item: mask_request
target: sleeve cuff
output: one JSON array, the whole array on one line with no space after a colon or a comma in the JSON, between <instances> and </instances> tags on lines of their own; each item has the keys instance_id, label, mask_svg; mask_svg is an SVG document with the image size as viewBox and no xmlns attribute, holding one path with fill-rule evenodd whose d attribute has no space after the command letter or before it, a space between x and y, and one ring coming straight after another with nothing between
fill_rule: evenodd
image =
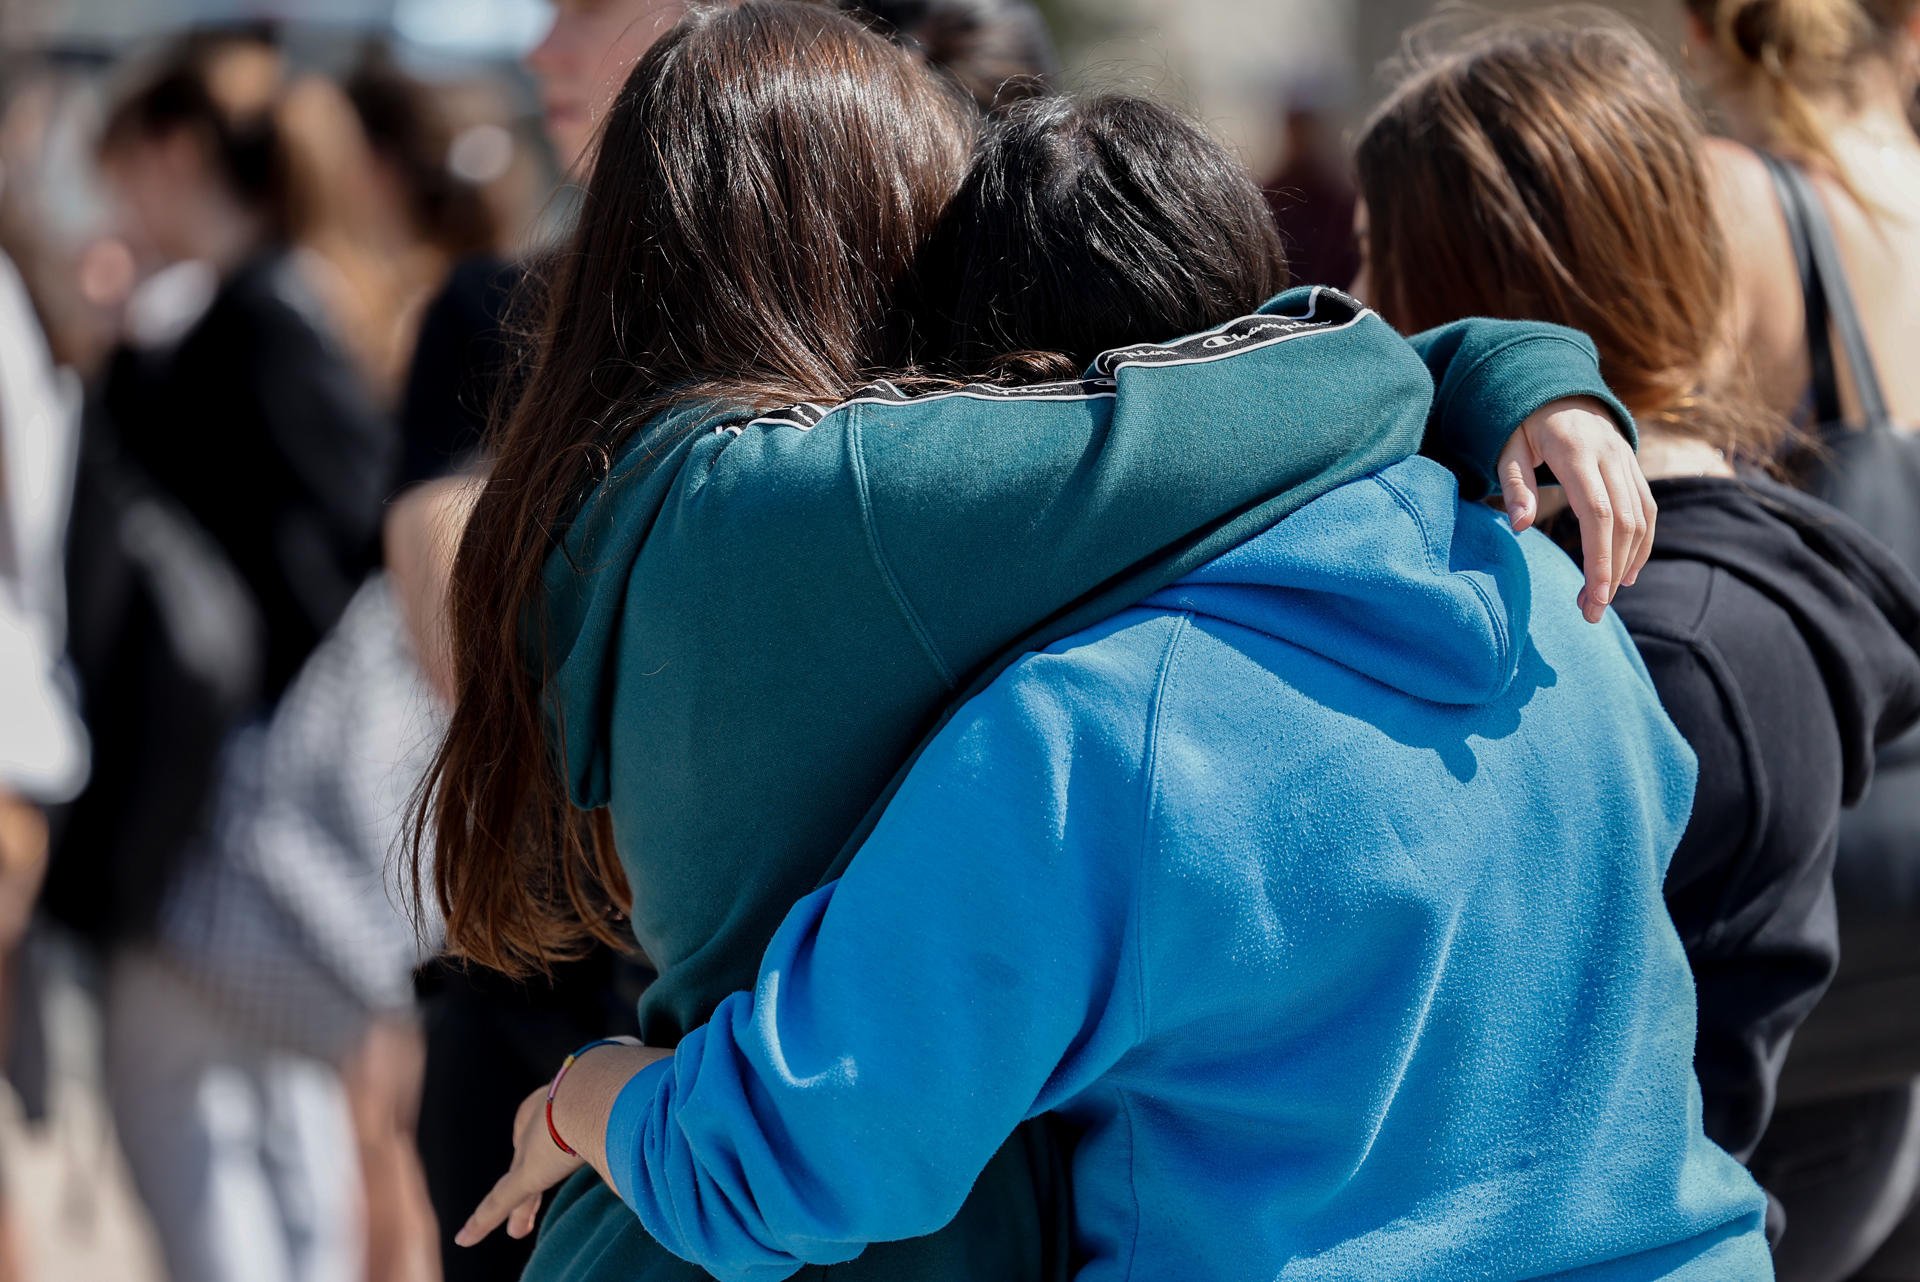
<instances>
[{"instance_id":1,"label":"sleeve cuff","mask_svg":"<svg viewBox=\"0 0 1920 1282\"><path fill-rule=\"evenodd\" d=\"M630 1187L639 1168L639 1150L641 1133L674 1062L670 1057L648 1065L633 1076L621 1089L609 1114L604 1144L608 1173L616 1194L632 1208L634 1203Z\"/></svg>"},{"instance_id":2,"label":"sleeve cuff","mask_svg":"<svg viewBox=\"0 0 1920 1282\"><path fill-rule=\"evenodd\" d=\"M1603 403L1630 444L1637 448L1637 429L1631 414L1601 379L1592 352L1561 335L1531 335L1500 346L1476 362L1449 391L1445 414L1463 418L1483 439L1467 461L1472 475L1484 489L1473 499L1499 489L1493 466L1513 431L1532 413L1552 401L1571 396L1591 396ZM1565 359L1554 359L1556 345Z\"/></svg>"}]
</instances>

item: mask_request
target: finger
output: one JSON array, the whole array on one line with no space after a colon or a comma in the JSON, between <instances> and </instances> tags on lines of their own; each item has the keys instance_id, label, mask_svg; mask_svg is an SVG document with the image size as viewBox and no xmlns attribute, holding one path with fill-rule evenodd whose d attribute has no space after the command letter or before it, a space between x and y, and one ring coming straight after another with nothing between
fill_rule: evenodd
<instances>
[{"instance_id":1,"label":"finger","mask_svg":"<svg viewBox=\"0 0 1920 1282\"><path fill-rule=\"evenodd\" d=\"M1596 460L1588 459L1559 477L1569 505L1577 517L1581 538L1585 586L1580 596L1582 612L1589 622L1598 622L1611 599L1613 582L1615 521L1614 507Z\"/></svg>"},{"instance_id":2,"label":"finger","mask_svg":"<svg viewBox=\"0 0 1920 1282\"><path fill-rule=\"evenodd\" d=\"M515 1207L508 1220L507 1232L509 1237L521 1239L531 1234L535 1228L542 1199L539 1194L535 1194Z\"/></svg>"},{"instance_id":3,"label":"finger","mask_svg":"<svg viewBox=\"0 0 1920 1282\"><path fill-rule=\"evenodd\" d=\"M1652 494L1647 479L1636 463L1634 468L1645 521L1645 529L1636 559L1623 581L1624 586L1633 586L1637 581L1638 575L1650 559L1655 546L1655 534L1658 518L1658 505Z\"/></svg>"},{"instance_id":4,"label":"finger","mask_svg":"<svg viewBox=\"0 0 1920 1282\"><path fill-rule=\"evenodd\" d=\"M1615 451L1603 460L1602 467L1616 516L1616 531L1613 543L1615 554L1609 600L1616 596L1628 573L1640 563L1646 530L1646 521L1641 502L1638 470L1622 451Z\"/></svg>"},{"instance_id":5,"label":"finger","mask_svg":"<svg viewBox=\"0 0 1920 1282\"><path fill-rule=\"evenodd\" d=\"M1607 601L1611 601L1620 590L1620 580L1626 576L1626 567L1634 554L1634 539L1640 535L1640 497L1626 481L1626 474L1609 458L1599 464L1600 482L1607 487L1607 500L1613 509L1613 554L1609 558L1611 574L1607 577Z\"/></svg>"},{"instance_id":6,"label":"finger","mask_svg":"<svg viewBox=\"0 0 1920 1282\"><path fill-rule=\"evenodd\" d=\"M1531 527L1538 513L1538 494L1534 476L1532 452L1528 447L1524 431L1515 434L1501 454L1496 467L1507 517L1511 528L1517 533Z\"/></svg>"},{"instance_id":7,"label":"finger","mask_svg":"<svg viewBox=\"0 0 1920 1282\"><path fill-rule=\"evenodd\" d=\"M465 1247L473 1245L482 1240L506 1219L511 1210L527 1196L516 1180L513 1172L509 1171L496 1183L455 1236L455 1244Z\"/></svg>"}]
</instances>

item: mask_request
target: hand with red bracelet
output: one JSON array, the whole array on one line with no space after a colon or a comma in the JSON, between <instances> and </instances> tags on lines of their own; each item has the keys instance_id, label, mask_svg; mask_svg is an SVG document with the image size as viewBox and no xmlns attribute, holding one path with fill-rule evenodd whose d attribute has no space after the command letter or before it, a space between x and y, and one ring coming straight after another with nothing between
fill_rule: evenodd
<instances>
[{"instance_id":1,"label":"hand with red bracelet","mask_svg":"<svg viewBox=\"0 0 1920 1282\"><path fill-rule=\"evenodd\" d=\"M652 1063L671 1056L673 1052L613 1040L593 1043L568 1058L551 1085L536 1089L519 1107L514 1122L514 1156L511 1165L454 1238L457 1245L472 1246L505 1222L508 1236L522 1239L534 1231L544 1193L585 1165L590 1165L606 1180L605 1127L619 1092L633 1076Z\"/></svg>"}]
</instances>

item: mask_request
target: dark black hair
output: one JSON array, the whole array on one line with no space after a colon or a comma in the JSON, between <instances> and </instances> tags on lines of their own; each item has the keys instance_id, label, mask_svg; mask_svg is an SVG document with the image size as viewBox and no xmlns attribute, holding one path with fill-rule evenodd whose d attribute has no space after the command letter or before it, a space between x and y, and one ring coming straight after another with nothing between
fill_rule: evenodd
<instances>
[{"instance_id":1,"label":"dark black hair","mask_svg":"<svg viewBox=\"0 0 1920 1282\"><path fill-rule=\"evenodd\" d=\"M839 0L841 8L869 20L871 25L951 77L985 110L1049 92L1060 65L1045 19L1030 0Z\"/></svg>"},{"instance_id":2,"label":"dark black hair","mask_svg":"<svg viewBox=\"0 0 1920 1282\"><path fill-rule=\"evenodd\" d=\"M1071 377L1107 348L1204 330L1252 311L1288 284L1284 249L1261 192L1241 162L1197 125L1165 106L1134 96L1104 96L1082 101L1050 96L1015 104L989 126L966 181L917 266L912 299L920 330L919 354L930 372L958 377L1037 378Z\"/></svg>"}]
</instances>

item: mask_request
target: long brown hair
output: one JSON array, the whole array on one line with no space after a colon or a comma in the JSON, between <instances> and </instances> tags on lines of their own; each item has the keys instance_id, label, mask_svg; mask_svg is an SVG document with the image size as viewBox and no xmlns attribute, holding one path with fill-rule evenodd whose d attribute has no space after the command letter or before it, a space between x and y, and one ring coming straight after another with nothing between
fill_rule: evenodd
<instances>
[{"instance_id":1,"label":"long brown hair","mask_svg":"<svg viewBox=\"0 0 1920 1282\"><path fill-rule=\"evenodd\" d=\"M1735 91L1754 95L1766 136L1757 140L1772 150L1833 173L1842 183L1851 186L1833 153L1816 108L1816 99L1836 93L1846 99L1854 90L1862 64L1891 55L1920 6L1920 0L1685 0L1687 12L1704 27L1734 80Z\"/></svg>"},{"instance_id":2,"label":"long brown hair","mask_svg":"<svg viewBox=\"0 0 1920 1282\"><path fill-rule=\"evenodd\" d=\"M1405 79L1366 125L1357 150L1357 171L1368 218L1365 240L1373 300L1389 321L1408 332L1468 316L1547 320L1585 331L1597 345L1603 377L1637 415L1746 457L1769 456L1781 429L1715 370L1727 350L1728 256L1702 157L1702 129L1671 69L1645 39L1620 20L1595 11L1545 18L1508 20L1457 41L1444 52L1412 54Z\"/></svg>"},{"instance_id":3,"label":"long brown hair","mask_svg":"<svg viewBox=\"0 0 1920 1282\"><path fill-rule=\"evenodd\" d=\"M433 883L452 953L514 975L578 953L590 938L631 947L620 925L628 893L604 817L571 807L542 712L543 654L530 631L555 530L611 454L640 425L681 399L715 399L749 410L842 396L905 357L892 292L964 175L976 124L971 104L909 54L830 9L793 0L748 0L735 6L698 8L655 44L630 75L607 118L576 230L556 262L526 389L494 438L492 474L466 528L454 571L450 619L458 700L446 740L422 790L411 847L415 897L431 844Z\"/></svg>"}]
</instances>

